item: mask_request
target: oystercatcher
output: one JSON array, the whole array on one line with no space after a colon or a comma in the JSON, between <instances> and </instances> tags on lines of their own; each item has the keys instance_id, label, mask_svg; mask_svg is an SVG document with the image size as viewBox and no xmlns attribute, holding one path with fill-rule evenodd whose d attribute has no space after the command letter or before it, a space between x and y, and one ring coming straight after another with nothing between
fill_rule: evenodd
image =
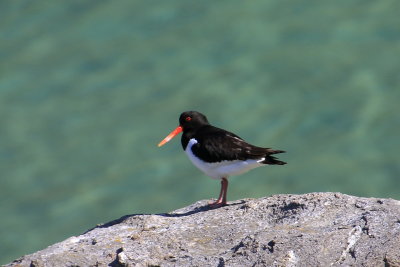
<instances>
[{"instance_id":1,"label":"oystercatcher","mask_svg":"<svg viewBox=\"0 0 400 267\"><path fill-rule=\"evenodd\" d=\"M207 175L214 179L221 179L221 188L219 196L215 202L210 204L211 208L226 205L226 201L228 182L228 176L241 174L251 169L266 165L283 165L287 163L279 160L271 155L285 152L286 151L259 147L250 144L246 142L238 136L228 131L210 125L205 115L195 111L188 111L181 114L179 120L179 126L174 130L158 144L159 148L178 134L183 132L181 139L182 146L185 152L194 165Z\"/></svg>"}]
</instances>

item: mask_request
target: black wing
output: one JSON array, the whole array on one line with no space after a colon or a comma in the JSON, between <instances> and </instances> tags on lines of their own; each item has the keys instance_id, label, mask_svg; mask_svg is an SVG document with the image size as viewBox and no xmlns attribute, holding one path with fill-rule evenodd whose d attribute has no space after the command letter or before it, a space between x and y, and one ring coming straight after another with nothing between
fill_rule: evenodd
<instances>
[{"instance_id":1,"label":"black wing","mask_svg":"<svg viewBox=\"0 0 400 267\"><path fill-rule=\"evenodd\" d=\"M281 165L286 164L269 155L285 152L281 150L275 150L268 148L257 147L248 143L238 136L225 130L209 125L199 129L195 137L198 143L192 147L193 153L207 162L219 162L225 160L236 160L259 159L266 158L262 163L269 164L279 164Z\"/></svg>"}]
</instances>

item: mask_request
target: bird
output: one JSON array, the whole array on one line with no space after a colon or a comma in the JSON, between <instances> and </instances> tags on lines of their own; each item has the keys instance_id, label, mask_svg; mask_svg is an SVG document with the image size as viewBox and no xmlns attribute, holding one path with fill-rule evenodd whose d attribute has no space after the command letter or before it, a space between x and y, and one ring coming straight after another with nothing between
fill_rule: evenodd
<instances>
[{"instance_id":1,"label":"bird","mask_svg":"<svg viewBox=\"0 0 400 267\"><path fill-rule=\"evenodd\" d=\"M158 148L162 146L180 133L182 133L181 142L184 151L192 163L205 174L210 177L217 180L221 180L221 187L218 199L214 202L209 204L209 206L215 208L227 205L227 198L228 178L231 176L242 174L252 169L267 165L283 165L287 163L279 160L272 155L282 153L286 151L260 147L250 144L237 135L228 131L214 126L210 124L206 116L199 112L195 111L184 111L179 118L179 126L177 127L158 144Z\"/></svg>"}]
</instances>

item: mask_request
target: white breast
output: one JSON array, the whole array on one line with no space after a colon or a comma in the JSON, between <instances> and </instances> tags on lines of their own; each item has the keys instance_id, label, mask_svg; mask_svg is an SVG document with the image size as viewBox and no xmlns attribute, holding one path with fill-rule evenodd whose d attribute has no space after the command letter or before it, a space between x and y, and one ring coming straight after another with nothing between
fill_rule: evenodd
<instances>
[{"instance_id":1,"label":"white breast","mask_svg":"<svg viewBox=\"0 0 400 267\"><path fill-rule=\"evenodd\" d=\"M228 161L224 161L213 163L208 163L195 156L192 151L192 146L198 143L197 139L191 138L185 150L185 152L194 165L202 171L207 175L214 179L220 179L224 176L226 178L233 175L238 175L257 167L264 166L261 162L266 158L262 158L258 160L248 160L244 161L238 160Z\"/></svg>"}]
</instances>

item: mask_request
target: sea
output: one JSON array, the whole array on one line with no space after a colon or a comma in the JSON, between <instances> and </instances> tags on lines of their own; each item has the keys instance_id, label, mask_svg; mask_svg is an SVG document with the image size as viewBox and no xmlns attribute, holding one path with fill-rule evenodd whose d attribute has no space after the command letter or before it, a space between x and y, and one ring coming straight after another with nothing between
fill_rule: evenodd
<instances>
[{"instance_id":1,"label":"sea","mask_svg":"<svg viewBox=\"0 0 400 267\"><path fill-rule=\"evenodd\" d=\"M5 0L0 2L0 263L5 264L25 254L29 254L74 235L78 235L99 224L127 215L169 212L200 200L217 198L220 186L219 181L210 179L194 167L183 153L179 136L160 148L156 145L177 126L180 112L194 110L204 113L213 125L230 130L252 144L287 151L278 157L289 164L282 166L266 166L230 179L228 200L267 197L276 194L300 194L312 192L340 192L357 196L400 199L400 16L400 1L347 0L327 1L314 0L300 1L273 0L231 1L134 0L100 1Z\"/></svg>"}]
</instances>

